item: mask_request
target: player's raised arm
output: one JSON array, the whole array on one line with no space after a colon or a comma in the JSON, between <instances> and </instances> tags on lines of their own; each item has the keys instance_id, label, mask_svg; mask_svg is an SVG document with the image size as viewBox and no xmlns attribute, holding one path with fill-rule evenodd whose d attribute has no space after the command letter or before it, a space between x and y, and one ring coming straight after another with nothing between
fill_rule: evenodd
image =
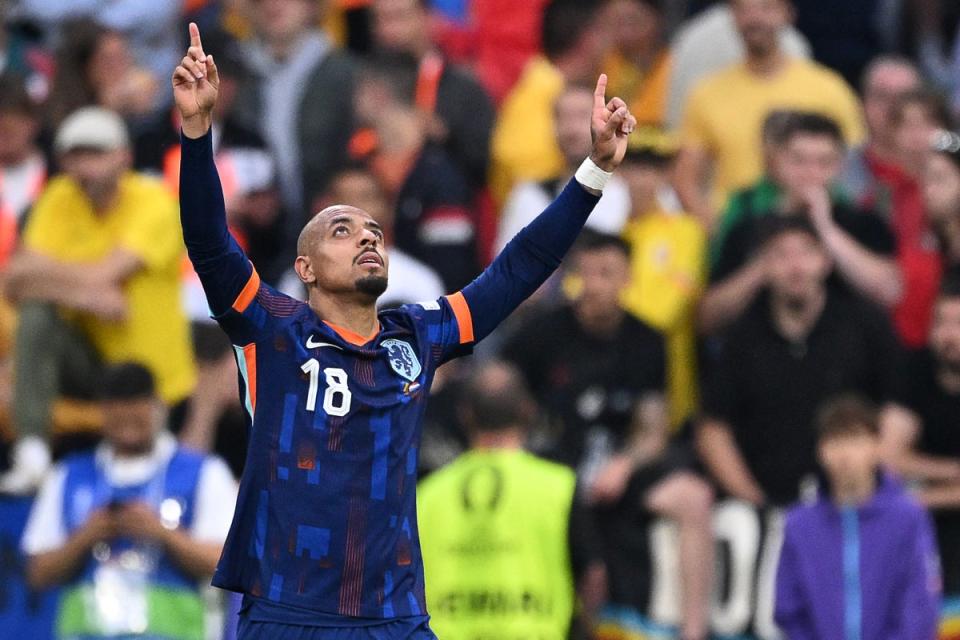
<instances>
[{"instance_id":1,"label":"player's raised arm","mask_svg":"<svg viewBox=\"0 0 960 640\"><path fill-rule=\"evenodd\" d=\"M470 312L474 340L478 341L488 334L555 271L576 239L613 171L623 159L627 145L627 137L637 123L622 99L614 98L607 103L605 96L607 77L601 74L596 87L594 107L590 124L593 141L592 152L559 196L534 220L514 237L489 267L461 292Z\"/></svg>"},{"instance_id":2,"label":"player's raised arm","mask_svg":"<svg viewBox=\"0 0 960 640\"><path fill-rule=\"evenodd\" d=\"M192 22L189 27L190 43L188 50L173 74L172 81L175 102L181 117L182 134L181 139L180 194L181 223L188 254L203 285L212 311L217 315L226 312L255 275L250 263L228 231L222 188L214 161L211 136L212 111L218 95L219 78L213 56L204 52L198 27Z\"/></svg>"}]
</instances>

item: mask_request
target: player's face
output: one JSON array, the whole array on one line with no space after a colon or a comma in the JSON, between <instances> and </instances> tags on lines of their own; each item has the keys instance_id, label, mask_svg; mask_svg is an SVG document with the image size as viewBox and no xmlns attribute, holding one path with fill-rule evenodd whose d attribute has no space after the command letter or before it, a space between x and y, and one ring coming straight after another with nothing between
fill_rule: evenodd
<instances>
[{"instance_id":1,"label":"player's face","mask_svg":"<svg viewBox=\"0 0 960 640\"><path fill-rule=\"evenodd\" d=\"M787 193L799 195L811 188L825 188L830 186L840 174L843 158L841 149L837 142L827 135L795 135L773 157L775 174Z\"/></svg>"},{"instance_id":2,"label":"player's face","mask_svg":"<svg viewBox=\"0 0 960 640\"><path fill-rule=\"evenodd\" d=\"M935 223L944 224L960 212L960 167L946 156L940 153L931 153L927 160L924 178L924 199L928 215Z\"/></svg>"},{"instance_id":3,"label":"player's face","mask_svg":"<svg viewBox=\"0 0 960 640\"><path fill-rule=\"evenodd\" d=\"M355 293L375 300L387 287L388 260L384 247L384 236L380 225L367 213L355 207L336 205L319 213L310 224L309 240L304 248L305 254L297 258L297 268L302 280L328 293L349 295Z\"/></svg>"},{"instance_id":4,"label":"player's face","mask_svg":"<svg viewBox=\"0 0 960 640\"><path fill-rule=\"evenodd\" d=\"M881 138L884 142L888 142L892 134L891 130L890 113L892 107L899 97L918 87L920 81L916 70L908 65L897 63L882 64L874 69L866 80L864 88L863 103L866 120L871 136Z\"/></svg>"},{"instance_id":5,"label":"player's face","mask_svg":"<svg viewBox=\"0 0 960 640\"><path fill-rule=\"evenodd\" d=\"M864 428L865 430L836 435L822 439L818 446L818 455L821 464L829 479L834 490L841 490L845 487L859 487L875 473L880 460L879 439Z\"/></svg>"},{"instance_id":6,"label":"player's face","mask_svg":"<svg viewBox=\"0 0 960 640\"><path fill-rule=\"evenodd\" d=\"M111 197L117 188L120 178L129 165L129 153L125 150L117 150L107 151L92 149L76 149L61 155L61 164L65 173L74 179L91 200L98 204Z\"/></svg>"},{"instance_id":7,"label":"player's face","mask_svg":"<svg viewBox=\"0 0 960 640\"><path fill-rule=\"evenodd\" d=\"M565 91L557 100L555 107L555 126L558 145L568 165L573 166L578 164L591 153L592 145L590 127L593 105L593 96L591 92L577 88L572 90Z\"/></svg>"},{"instance_id":8,"label":"player's face","mask_svg":"<svg viewBox=\"0 0 960 640\"><path fill-rule=\"evenodd\" d=\"M410 52L424 36L426 16L418 0L377 0L372 4L374 23L374 32L378 46L387 50L405 52Z\"/></svg>"},{"instance_id":9,"label":"player's face","mask_svg":"<svg viewBox=\"0 0 960 640\"><path fill-rule=\"evenodd\" d=\"M780 30L787 25L790 19L790 10L786 0L734 0L731 4L736 25L748 52L753 55L766 55L777 49Z\"/></svg>"},{"instance_id":10,"label":"player's face","mask_svg":"<svg viewBox=\"0 0 960 640\"><path fill-rule=\"evenodd\" d=\"M805 232L783 232L771 241L767 248L768 268L770 288L774 295L789 302L802 303L808 300L822 288L829 272L830 262L818 241Z\"/></svg>"},{"instance_id":11,"label":"player's face","mask_svg":"<svg viewBox=\"0 0 960 640\"><path fill-rule=\"evenodd\" d=\"M949 365L951 368L960 369L960 298L954 297L942 297L937 303L934 310L934 316L930 336L930 346L937 359L942 363Z\"/></svg>"},{"instance_id":12,"label":"player's face","mask_svg":"<svg viewBox=\"0 0 960 640\"><path fill-rule=\"evenodd\" d=\"M153 445L155 435L163 417L163 408L156 399L147 397L142 399L120 400L112 400L103 403L103 433L106 440L118 454L130 456L149 452Z\"/></svg>"}]
</instances>

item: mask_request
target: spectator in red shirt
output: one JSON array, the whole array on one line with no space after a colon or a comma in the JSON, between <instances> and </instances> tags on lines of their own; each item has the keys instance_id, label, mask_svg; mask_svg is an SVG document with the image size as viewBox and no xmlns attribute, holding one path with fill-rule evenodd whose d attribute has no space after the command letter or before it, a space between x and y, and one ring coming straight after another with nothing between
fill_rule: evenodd
<instances>
[{"instance_id":1,"label":"spectator in red shirt","mask_svg":"<svg viewBox=\"0 0 960 640\"><path fill-rule=\"evenodd\" d=\"M888 222L896 240L898 262L904 279L904 294L894 311L894 324L898 334L905 345L911 348L921 348L927 341L933 303L939 285L942 267L935 239L924 209L922 181L930 151L930 142L937 129L945 128L950 118L940 97L925 91L915 91L902 96L891 109L891 120L897 157L896 164L874 165L874 173L889 192L891 214Z\"/></svg>"}]
</instances>

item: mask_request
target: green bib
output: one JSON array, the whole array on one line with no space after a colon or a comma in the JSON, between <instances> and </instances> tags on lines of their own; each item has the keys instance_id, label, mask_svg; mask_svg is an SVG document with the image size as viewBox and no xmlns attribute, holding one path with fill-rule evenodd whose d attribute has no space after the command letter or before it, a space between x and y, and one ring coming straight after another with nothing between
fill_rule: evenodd
<instances>
[{"instance_id":1,"label":"green bib","mask_svg":"<svg viewBox=\"0 0 960 640\"><path fill-rule=\"evenodd\" d=\"M425 575L427 605L433 629L442 640L566 640L574 607L574 589L568 545L569 516L575 489L575 477L572 470L521 451L487 450L469 452L422 482L418 490L418 520Z\"/></svg>"}]
</instances>

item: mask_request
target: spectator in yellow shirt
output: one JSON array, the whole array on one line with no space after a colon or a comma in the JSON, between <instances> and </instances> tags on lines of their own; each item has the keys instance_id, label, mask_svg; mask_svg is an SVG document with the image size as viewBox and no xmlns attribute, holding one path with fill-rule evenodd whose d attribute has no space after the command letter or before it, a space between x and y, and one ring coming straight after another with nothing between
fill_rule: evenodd
<instances>
[{"instance_id":1,"label":"spectator in yellow shirt","mask_svg":"<svg viewBox=\"0 0 960 640\"><path fill-rule=\"evenodd\" d=\"M667 95L669 88L672 67L670 54L663 32L662 0L610 0L606 9L608 22L611 26L615 45L603 62L603 70L609 77L608 90L624 99L640 125L664 126L666 118Z\"/></svg>"},{"instance_id":2,"label":"spectator in yellow shirt","mask_svg":"<svg viewBox=\"0 0 960 640\"><path fill-rule=\"evenodd\" d=\"M53 144L64 173L50 181L32 210L24 232L23 246L10 264L6 291L19 308L19 324L15 340L14 424L20 437L14 448L13 467L0 486L10 491L30 489L46 466L44 438L51 422L51 405L66 386L77 395L89 394L105 364L132 360L146 365L157 380L159 394L169 408L185 400L193 388L196 375L187 321L181 306L180 268L183 249L176 202L161 182L130 171L131 154L125 125L117 114L98 107L86 107L75 112L61 124Z\"/></svg>"},{"instance_id":3,"label":"spectator in yellow shirt","mask_svg":"<svg viewBox=\"0 0 960 640\"><path fill-rule=\"evenodd\" d=\"M637 129L631 137L620 171L629 188L632 213L622 235L631 248L631 281L623 295L623 302L626 309L663 334L666 342L667 394L671 427L676 429L694 412L697 401L697 380L694 317L697 302L705 284L706 262L706 236L699 222L692 216L681 211L675 194L669 186L669 177L676 150L676 142L659 129Z\"/></svg>"},{"instance_id":4,"label":"spectator in yellow shirt","mask_svg":"<svg viewBox=\"0 0 960 640\"><path fill-rule=\"evenodd\" d=\"M681 128L682 148L677 161L676 186L685 208L695 214L709 227L716 222L719 209L732 192L755 182L763 172L761 134L763 122L769 113L778 109L791 109L816 112L831 118L840 125L848 145L860 143L864 136L863 120L858 99L839 75L813 62L789 57L781 48L778 33L791 20L792 12L789 0L731 0L736 25L746 48L746 60L702 80L691 93L685 107ZM707 179L713 174L712 188Z\"/></svg>"},{"instance_id":5,"label":"spectator in yellow shirt","mask_svg":"<svg viewBox=\"0 0 960 640\"><path fill-rule=\"evenodd\" d=\"M490 190L497 204L502 204L513 185L521 180L543 181L555 178L564 171L565 161L555 139L553 108L566 83L590 83L597 74L606 48L597 0L552 0L545 9L542 26L542 54L532 58L527 64L519 81L504 101L493 131L491 146Z\"/></svg>"}]
</instances>

